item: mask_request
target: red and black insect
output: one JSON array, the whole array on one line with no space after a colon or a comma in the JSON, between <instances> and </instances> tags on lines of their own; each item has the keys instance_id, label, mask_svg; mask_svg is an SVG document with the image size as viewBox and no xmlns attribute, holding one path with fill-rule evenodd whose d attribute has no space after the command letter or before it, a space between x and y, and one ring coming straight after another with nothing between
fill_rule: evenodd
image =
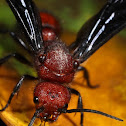
<instances>
[{"instance_id":1,"label":"red and black insect","mask_svg":"<svg viewBox=\"0 0 126 126\"><path fill-rule=\"evenodd\" d=\"M19 38L17 34L13 32L9 32L12 37L26 50L33 59L33 61L29 61L23 56L17 53L13 53L1 59L0 60L0 64L2 64L12 57L14 57L22 63L30 66L34 66L38 74L38 78L29 75L25 75L21 77L21 78L14 88L12 92L6 105L0 111L4 111L7 108L16 92L19 90L25 78L26 79L38 79L39 81L34 90L34 102L36 106L36 111L33 116L28 126L32 126L36 118L40 118L42 121L46 121L51 122L56 121L58 117L61 113L66 113L81 112L81 126L83 125L83 112L90 112L100 114L120 121L124 121L118 118L96 110L87 109L83 109L82 99L80 93L76 90L69 87L70 86L64 86L68 84L73 80L75 72L82 70L85 73L87 81L89 87L93 87L90 85L87 70L79 65L86 60L99 48L105 43L113 36L120 31L126 26L126 0L109 0L100 11L100 12L90 19L81 29L78 34L76 41L72 43L68 48L59 37L60 35L60 26L57 20L51 15L45 12L39 13L35 5L32 0L6 0L14 14L18 22L24 31L25 35L28 40L26 44L23 40ZM68 106L71 96L71 94L75 94L79 96L77 109L66 110Z\"/></svg>"}]
</instances>

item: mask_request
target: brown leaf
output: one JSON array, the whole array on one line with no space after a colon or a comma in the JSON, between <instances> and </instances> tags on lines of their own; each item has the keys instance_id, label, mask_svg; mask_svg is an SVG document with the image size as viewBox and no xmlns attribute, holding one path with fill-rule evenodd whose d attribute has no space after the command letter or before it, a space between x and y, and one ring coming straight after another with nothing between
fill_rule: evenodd
<instances>
[{"instance_id":1,"label":"brown leaf","mask_svg":"<svg viewBox=\"0 0 126 126\"><path fill-rule=\"evenodd\" d=\"M71 87L76 89L81 93L83 100L84 108L93 109L101 111L123 119L125 119L123 123L97 114L89 113L85 113L84 120L84 125L87 126L126 126L124 124L126 116L125 110L126 108L126 64L126 45L124 42L125 40L116 37L102 47L93 55L85 62L82 65L86 67L89 71L91 84L94 85L98 84L101 86L95 89L91 89L87 87L86 82L83 77L83 72L78 72L75 77L74 81L70 85ZM33 92L34 88L37 83L36 81L25 81L17 95L13 99L11 104L5 111L0 113L2 120L9 126L27 126L31 119L35 111L35 107L33 101ZM6 104L10 94L12 92L13 88L16 84L20 78L15 71L5 66L0 66L0 101L1 107ZM71 114L63 114L59 117L57 121L48 125L57 126L79 126L80 120L80 113L73 113ZM77 96L73 95L72 96L68 109L72 109L77 107ZM41 124L41 121L38 118L33 125L38 126ZM71 41L75 38L71 40L67 36L67 41ZM46 122L46 126L49 124Z\"/></svg>"}]
</instances>

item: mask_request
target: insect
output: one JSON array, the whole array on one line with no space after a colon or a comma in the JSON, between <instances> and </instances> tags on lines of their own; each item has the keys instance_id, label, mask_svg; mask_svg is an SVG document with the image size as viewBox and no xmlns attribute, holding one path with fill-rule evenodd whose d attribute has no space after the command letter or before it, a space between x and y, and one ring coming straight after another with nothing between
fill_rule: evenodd
<instances>
[{"instance_id":1,"label":"insect","mask_svg":"<svg viewBox=\"0 0 126 126\"><path fill-rule=\"evenodd\" d=\"M36 118L40 118L43 121L47 122L52 122L56 121L59 115L63 113L67 113L80 112L81 116L80 125L83 126L83 112L90 112L100 114L120 121L124 121L123 120L100 111L88 109L83 109L82 98L80 94L77 90L71 88L67 85L66 87L65 85L70 83L73 80L75 72L82 70L85 71L87 70L79 65L86 60L99 48L105 43L113 36L125 27L126 23L126 0L108 0L108 1L101 10L84 25L82 27L78 33L76 41L74 42L68 47L60 40L58 32L60 28L58 22L50 14L46 13L39 13L33 1L31 0L6 0L21 27L23 29L27 39L28 39L27 44L13 32L9 32L12 37L28 52L33 59L33 61L30 61L20 54L16 53L13 53L0 59L0 64L2 64L12 57L16 58L16 59L25 64L30 66L34 66L38 74L38 78L29 75L25 75L21 77L21 78L14 88L11 94L7 103L0 111L4 111L7 108L16 92L19 90L22 84L25 79L38 79L39 81L34 90L34 101L36 108L36 110L28 126L32 126ZM78 101L78 105L77 109L72 109L68 110L67 108L72 94L76 94L75 95L79 96ZM47 17L51 20L43 19ZM88 84L91 88L92 87L89 82ZM53 21L53 23L50 22Z\"/></svg>"}]
</instances>

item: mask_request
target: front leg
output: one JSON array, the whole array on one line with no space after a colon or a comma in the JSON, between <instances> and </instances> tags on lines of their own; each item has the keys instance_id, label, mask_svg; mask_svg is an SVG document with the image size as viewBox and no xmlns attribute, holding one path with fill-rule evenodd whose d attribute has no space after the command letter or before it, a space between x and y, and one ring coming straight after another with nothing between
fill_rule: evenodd
<instances>
[{"instance_id":1,"label":"front leg","mask_svg":"<svg viewBox=\"0 0 126 126\"><path fill-rule=\"evenodd\" d=\"M22 84L25 79L35 80L39 78L37 78L29 75L23 75L19 81L14 88L9 98L7 103L0 111L4 111L9 105L11 103L12 99L14 96L19 90Z\"/></svg>"}]
</instances>

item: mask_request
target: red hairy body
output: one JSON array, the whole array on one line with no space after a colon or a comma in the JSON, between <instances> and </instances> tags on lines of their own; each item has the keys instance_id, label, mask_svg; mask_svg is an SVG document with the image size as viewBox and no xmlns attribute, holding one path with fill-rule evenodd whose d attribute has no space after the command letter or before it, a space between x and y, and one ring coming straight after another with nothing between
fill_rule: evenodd
<instances>
[{"instance_id":1,"label":"red hairy body","mask_svg":"<svg viewBox=\"0 0 126 126\"><path fill-rule=\"evenodd\" d=\"M69 53L66 47L63 43L58 41L59 42L51 42L48 44L47 42L48 47L45 49L47 49L46 52L46 58L43 63L40 63L36 58L35 63L36 64L37 64L36 68L38 73L38 75L41 79L54 82L65 83L70 83L72 80L74 76L75 70L74 72L74 67L73 63L74 65L73 59Z\"/></svg>"},{"instance_id":2,"label":"red hairy body","mask_svg":"<svg viewBox=\"0 0 126 126\"><path fill-rule=\"evenodd\" d=\"M50 14L49 13L41 12L40 15L42 22L43 29L42 30L42 34L45 41L46 41L44 47L46 49L45 51L45 55L41 55L40 51L36 57L35 55L35 63L38 74L39 77L43 80L55 82L64 83L70 83L73 79L75 71L74 70L74 61L71 55L70 55L69 51L66 46L62 41L58 39L58 33L60 33L60 27L58 22L55 17L54 17ZM38 59L38 57L43 57L44 60L40 63Z\"/></svg>"},{"instance_id":3,"label":"red hairy body","mask_svg":"<svg viewBox=\"0 0 126 126\"><path fill-rule=\"evenodd\" d=\"M42 30L42 35L44 39L45 43L44 44L44 54L42 50L37 51L39 52L34 56L34 62L36 70L37 70L38 76L40 78L40 82L36 87L34 91L34 101L36 104L36 109L44 108L44 109L40 114L39 116L42 120L47 121L55 121L61 113L57 111L59 110L57 109L67 108L71 95L69 89L63 85L62 84L66 83L70 83L73 79L74 78L75 70L74 65L75 61L70 54L68 49L64 43L59 39L58 35L60 26L56 19L51 15L47 13L40 13L40 17L41 15L43 29Z\"/></svg>"}]
</instances>

